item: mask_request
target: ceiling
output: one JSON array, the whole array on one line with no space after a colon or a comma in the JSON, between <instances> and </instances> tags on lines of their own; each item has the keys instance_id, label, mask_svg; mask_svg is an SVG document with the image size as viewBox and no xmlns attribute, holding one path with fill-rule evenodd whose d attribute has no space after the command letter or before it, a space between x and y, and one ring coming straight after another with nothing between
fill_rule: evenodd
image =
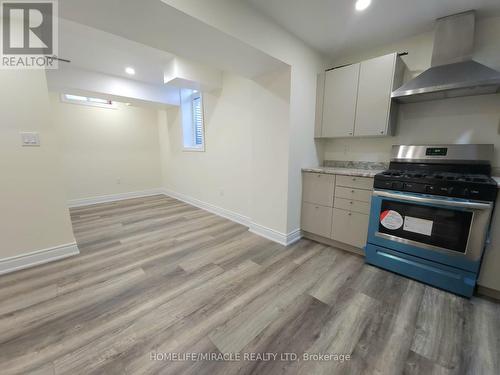
<instances>
[{"instance_id":1,"label":"ceiling","mask_svg":"<svg viewBox=\"0 0 500 375\"><path fill-rule=\"evenodd\" d=\"M65 30L61 29L61 57L74 59L75 63L94 67L90 69L108 73L107 70L117 70L114 74L122 75L125 65L135 65L136 71L135 79L140 79L152 83L158 79L158 69L172 54L222 70L236 73L251 78L256 77L265 73L286 67L284 63L244 43L239 40L185 14L159 0L140 1L136 0L65 0L59 2L59 17L89 27L89 34L80 27L75 27L76 31L67 30L68 36L64 36ZM152 72L145 72L149 66ZM103 34L108 36L101 40Z\"/></svg>"},{"instance_id":2,"label":"ceiling","mask_svg":"<svg viewBox=\"0 0 500 375\"><path fill-rule=\"evenodd\" d=\"M432 29L435 19L452 14L476 8L479 17L500 15L500 0L372 0L371 6L363 12L357 12L354 7L355 0L244 0L250 3L262 13L269 17L281 26L320 52L334 58L394 42Z\"/></svg>"},{"instance_id":3,"label":"ceiling","mask_svg":"<svg viewBox=\"0 0 500 375\"><path fill-rule=\"evenodd\" d=\"M59 24L59 56L71 61L71 66L84 69L158 85L163 85L164 73L167 64L175 55L99 30L62 19ZM136 73L132 76L125 72L125 67L133 67Z\"/></svg>"}]
</instances>

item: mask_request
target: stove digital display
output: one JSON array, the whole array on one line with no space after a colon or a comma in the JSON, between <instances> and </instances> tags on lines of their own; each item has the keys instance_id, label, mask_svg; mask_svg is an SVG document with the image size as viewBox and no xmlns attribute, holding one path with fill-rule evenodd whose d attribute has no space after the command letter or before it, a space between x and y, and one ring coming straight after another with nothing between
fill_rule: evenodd
<instances>
[{"instance_id":1,"label":"stove digital display","mask_svg":"<svg viewBox=\"0 0 500 375\"><path fill-rule=\"evenodd\" d=\"M427 148L426 151L426 156L446 156L447 154L448 148Z\"/></svg>"}]
</instances>

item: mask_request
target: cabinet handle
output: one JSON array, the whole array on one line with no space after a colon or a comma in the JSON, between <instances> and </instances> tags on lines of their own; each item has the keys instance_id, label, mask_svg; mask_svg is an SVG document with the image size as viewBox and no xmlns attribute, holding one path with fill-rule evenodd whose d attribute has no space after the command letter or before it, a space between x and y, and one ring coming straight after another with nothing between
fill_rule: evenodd
<instances>
[{"instance_id":1,"label":"cabinet handle","mask_svg":"<svg viewBox=\"0 0 500 375\"><path fill-rule=\"evenodd\" d=\"M348 202L352 205L353 203L353 201Z\"/></svg>"},{"instance_id":2,"label":"cabinet handle","mask_svg":"<svg viewBox=\"0 0 500 375\"><path fill-rule=\"evenodd\" d=\"M352 178L352 181L356 181L356 178Z\"/></svg>"},{"instance_id":3,"label":"cabinet handle","mask_svg":"<svg viewBox=\"0 0 500 375\"><path fill-rule=\"evenodd\" d=\"M353 135L353 132L348 132L348 135Z\"/></svg>"},{"instance_id":4,"label":"cabinet handle","mask_svg":"<svg viewBox=\"0 0 500 375\"><path fill-rule=\"evenodd\" d=\"M382 130L381 129L380 134L385 134L385 132L386 131Z\"/></svg>"},{"instance_id":5,"label":"cabinet handle","mask_svg":"<svg viewBox=\"0 0 500 375\"><path fill-rule=\"evenodd\" d=\"M351 190L351 193L355 193L355 190Z\"/></svg>"},{"instance_id":6,"label":"cabinet handle","mask_svg":"<svg viewBox=\"0 0 500 375\"><path fill-rule=\"evenodd\" d=\"M352 216L352 213L350 212L347 213L349 214L347 215Z\"/></svg>"}]
</instances>

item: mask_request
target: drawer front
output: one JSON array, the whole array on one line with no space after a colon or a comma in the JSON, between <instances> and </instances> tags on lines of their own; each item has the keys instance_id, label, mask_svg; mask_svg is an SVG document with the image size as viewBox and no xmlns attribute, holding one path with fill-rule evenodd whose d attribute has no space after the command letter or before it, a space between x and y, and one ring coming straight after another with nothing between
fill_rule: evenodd
<instances>
[{"instance_id":1,"label":"drawer front","mask_svg":"<svg viewBox=\"0 0 500 375\"><path fill-rule=\"evenodd\" d=\"M371 244L366 245L366 259L367 263L395 272L438 287L470 298L473 294L476 280L476 275L473 273L433 262L389 249Z\"/></svg>"},{"instance_id":2,"label":"drawer front","mask_svg":"<svg viewBox=\"0 0 500 375\"><path fill-rule=\"evenodd\" d=\"M336 186L340 186L347 187L362 189L372 190L373 188L374 178L360 177L352 176L336 175Z\"/></svg>"},{"instance_id":3,"label":"drawer front","mask_svg":"<svg viewBox=\"0 0 500 375\"><path fill-rule=\"evenodd\" d=\"M332 239L358 248L362 248L366 245L369 219L369 215L333 208L332 225Z\"/></svg>"},{"instance_id":4,"label":"drawer front","mask_svg":"<svg viewBox=\"0 0 500 375\"><path fill-rule=\"evenodd\" d=\"M312 204L304 202L302 206L301 221L301 229L308 232L321 236L329 238L331 237L332 217L332 208L319 205Z\"/></svg>"},{"instance_id":5,"label":"drawer front","mask_svg":"<svg viewBox=\"0 0 500 375\"><path fill-rule=\"evenodd\" d=\"M337 186L335 190L335 197L351 200L366 202L370 202L371 200L372 190L365 190L352 188L342 187Z\"/></svg>"},{"instance_id":6,"label":"drawer front","mask_svg":"<svg viewBox=\"0 0 500 375\"><path fill-rule=\"evenodd\" d=\"M351 200L335 197L334 204L334 208L342 209L344 210L361 213L365 214L369 214L370 210L370 203L366 202Z\"/></svg>"},{"instance_id":7,"label":"drawer front","mask_svg":"<svg viewBox=\"0 0 500 375\"><path fill-rule=\"evenodd\" d=\"M326 174L314 173L303 173L303 201L309 203L331 207L333 206L333 200L335 181L335 176Z\"/></svg>"}]
</instances>

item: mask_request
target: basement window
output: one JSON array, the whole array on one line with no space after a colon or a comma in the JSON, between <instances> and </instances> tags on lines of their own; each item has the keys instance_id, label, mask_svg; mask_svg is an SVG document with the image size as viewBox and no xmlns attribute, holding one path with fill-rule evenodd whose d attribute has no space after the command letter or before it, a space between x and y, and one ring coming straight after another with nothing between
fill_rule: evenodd
<instances>
[{"instance_id":1,"label":"basement window","mask_svg":"<svg viewBox=\"0 0 500 375\"><path fill-rule=\"evenodd\" d=\"M98 98L69 94L61 94L61 101L67 103L77 104L105 108L116 108L116 103L110 100Z\"/></svg>"},{"instance_id":2,"label":"basement window","mask_svg":"<svg viewBox=\"0 0 500 375\"><path fill-rule=\"evenodd\" d=\"M181 112L183 136L183 149L186 151L205 151L205 137L204 130L203 101L201 92L197 90L185 89L180 89L181 101Z\"/></svg>"}]
</instances>

